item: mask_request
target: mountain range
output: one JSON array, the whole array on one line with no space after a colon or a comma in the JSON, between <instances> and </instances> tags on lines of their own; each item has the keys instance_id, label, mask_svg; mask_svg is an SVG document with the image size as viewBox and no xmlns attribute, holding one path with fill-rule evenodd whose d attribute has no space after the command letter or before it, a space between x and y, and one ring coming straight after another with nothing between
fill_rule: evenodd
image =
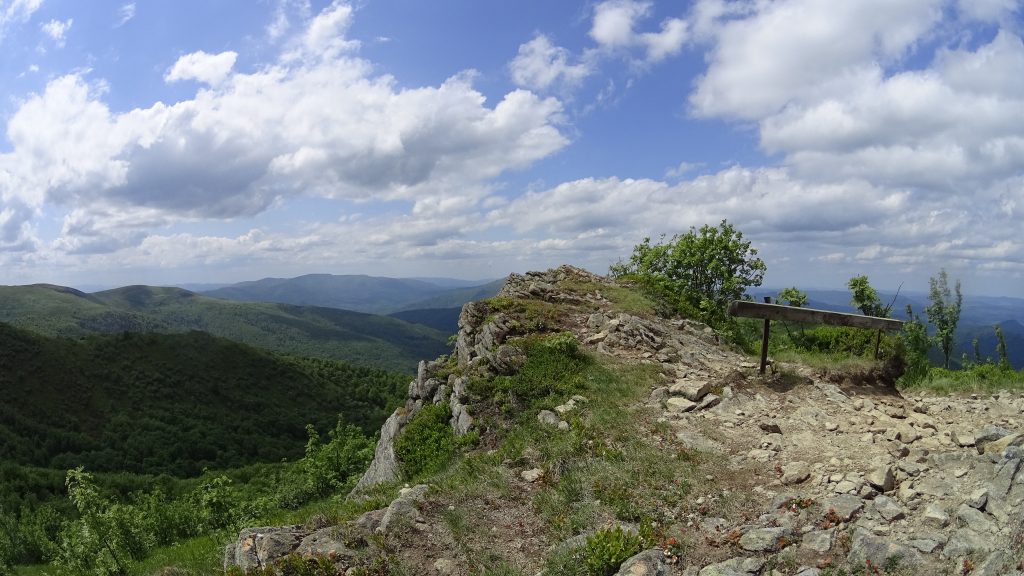
<instances>
[{"instance_id":1,"label":"mountain range","mask_svg":"<svg viewBox=\"0 0 1024 576\"><path fill-rule=\"evenodd\" d=\"M197 330L262 348L297 355L330 358L411 374L420 359L434 357L446 351L448 334L424 325L412 324L395 318L332 308L273 303L235 302L207 297L178 288L131 286L89 294L71 288L49 285L0 286L0 321L45 335L78 338L99 333L142 332L176 333Z\"/></svg>"}]
</instances>

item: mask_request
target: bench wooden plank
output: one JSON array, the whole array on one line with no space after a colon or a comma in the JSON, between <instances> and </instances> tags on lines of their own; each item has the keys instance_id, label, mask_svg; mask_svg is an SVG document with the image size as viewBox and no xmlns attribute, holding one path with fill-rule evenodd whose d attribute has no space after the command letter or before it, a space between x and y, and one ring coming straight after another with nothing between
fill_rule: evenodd
<instances>
[{"instance_id":1,"label":"bench wooden plank","mask_svg":"<svg viewBox=\"0 0 1024 576\"><path fill-rule=\"evenodd\" d=\"M779 305L737 300L730 303L728 313L733 316L754 318L770 320L780 320L813 324L823 324L889 331L897 331L902 329L903 321L893 319L865 316L861 315Z\"/></svg>"}]
</instances>

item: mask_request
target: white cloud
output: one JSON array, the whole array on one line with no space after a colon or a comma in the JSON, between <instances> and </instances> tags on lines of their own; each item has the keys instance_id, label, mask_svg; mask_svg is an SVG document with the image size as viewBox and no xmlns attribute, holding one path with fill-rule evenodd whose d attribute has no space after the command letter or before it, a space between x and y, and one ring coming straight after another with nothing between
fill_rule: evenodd
<instances>
[{"instance_id":1,"label":"white cloud","mask_svg":"<svg viewBox=\"0 0 1024 576\"><path fill-rule=\"evenodd\" d=\"M73 19L68 19L64 21L60 21L53 19L39 26L43 32L53 40L54 44L58 47L64 47L66 40L66 34L73 24Z\"/></svg>"},{"instance_id":2,"label":"white cloud","mask_svg":"<svg viewBox=\"0 0 1024 576\"><path fill-rule=\"evenodd\" d=\"M1011 17L1015 14L1021 12L1022 7L1019 0L957 0L957 7L967 18L978 20L984 22L1001 22Z\"/></svg>"},{"instance_id":3,"label":"white cloud","mask_svg":"<svg viewBox=\"0 0 1024 576\"><path fill-rule=\"evenodd\" d=\"M121 27L134 18L136 14L136 4L132 2L121 5L117 11L117 21L114 26L116 28Z\"/></svg>"},{"instance_id":4,"label":"white cloud","mask_svg":"<svg viewBox=\"0 0 1024 576\"><path fill-rule=\"evenodd\" d=\"M8 28L13 25L22 24L30 20L31 16L41 7L43 0L0 0L0 41L2 41Z\"/></svg>"},{"instance_id":5,"label":"white cloud","mask_svg":"<svg viewBox=\"0 0 1024 576\"><path fill-rule=\"evenodd\" d=\"M647 17L651 11L652 3L633 0L606 0L594 6L594 13L590 36L602 48L613 50L640 47L645 51L645 61L651 63L660 61L669 56L678 54L689 37L689 29L686 21L679 18L670 18L663 21L658 32L648 32L638 33L635 29L639 21Z\"/></svg>"},{"instance_id":6,"label":"white cloud","mask_svg":"<svg viewBox=\"0 0 1024 576\"><path fill-rule=\"evenodd\" d=\"M509 64L510 73L517 85L539 90L548 90L558 83L570 88L578 85L593 71L586 63L570 64L571 55L567 49L554 45L546 35L538 34L534 39L519 46L518 55Z\"/></svg>"},{"instance_id":7,"label":"white cloud","mask_svg":"<svg viewBox=\"0 0 1024 576\"><path fill-rule=\"evenodd\" d=\"M228 51L217 54L209 54L203 51L198 51L180 57L165 75L165 81L170 82L185 80L196 80L214 86L218 85L230 74L238 55L235 51Z\"/></svg>"},{"instance_id":8,"label":"white cloud","mask_svg":"<svg viewBox=\"0 0 1024 576\"><path fill-rule=\"evenodd\" d=\"M185 221L255 215L284 198L300 195L356 200L415 200L418 220L439 225L483 199L494 178L557 152L569 142L560 132L561 106L557 100L516 89L491 105L472 85L473 73L458 74L438 86L398 88L393 77L373 75L371 63L350 55L355 44L340 35L352 13L334 3L285 44L280 61L250 73L231 72L236 53L213 55L198 52L182 57L167 74L166 80L196 79L206 83L191 99L115 113L105 102L104 84L73 74L52 80L42 93L28 96L10 118L7 129L11 152L0 153L0 194L34 209L45 206L65 207L69 212L54 250L87 254L140 244L141 230ZM407 223L399 232L417 235L421 244L445 236Z\"/></svg>"}]
</instances>

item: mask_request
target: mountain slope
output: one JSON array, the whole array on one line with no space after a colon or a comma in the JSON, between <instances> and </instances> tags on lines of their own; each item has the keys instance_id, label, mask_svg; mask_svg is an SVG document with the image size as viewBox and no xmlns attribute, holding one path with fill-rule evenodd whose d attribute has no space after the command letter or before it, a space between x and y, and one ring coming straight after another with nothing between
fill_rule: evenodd
<instances>
[{"instance_id":1,"label":"mountain slope","mask_svg":"<svg viewBox=\"0 0 1024 576\"><path fill-rule=\"evenodd\" d=\"M370 366L411 373L419 359L444 353L447 334L424 326L410 324L397 319L337 309L275 304L234 302L205 297L179 288L132 286L90 294L48 285L0 287L0 321L47 335L78 338L97 333L138 332L176 332L199 330L259 347L294 354L347 360Z\"/></svg>"},{"instance_id":2,"label":"mountain slope","mask_svg":"<svg viewBox=\"0 0 1024 576\"><path fill-rule=\"evenodd\" d=\"M204 467L223 468L258 462L273 462L300 457L308 422L322 430L331 427L339 414L368 431L380 425L406 387L406 377L337 362L284 357L196 331L182 334L134 334L92 336L80 341L46 337L0 323L0 387L5 393L0 408L0 462L61 469L82 465L93 471L117 471L184 476L199 474Z\"/></svg>"}]
</instances>

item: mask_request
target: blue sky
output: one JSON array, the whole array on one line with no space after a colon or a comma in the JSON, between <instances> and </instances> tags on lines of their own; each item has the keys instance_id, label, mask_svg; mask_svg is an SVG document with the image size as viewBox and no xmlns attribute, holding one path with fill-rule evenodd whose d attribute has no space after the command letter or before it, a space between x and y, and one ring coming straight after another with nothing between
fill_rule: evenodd
<instances>
[{"instance_id":1,"label":"blue sky","mask_svg":"<svg viewBox=\"0 0 1024 576\"><path fill-rule=\"evenodd\" d=\"M370 0L355 3L304 0L140 2L0 0L0 283L98 284L220 282L317 272L484 278L572 263L602 272L645 236L669 235L726 218L747 235L768 265L767 285L840 288L852 275L867 274L881 288L927 289L927 279L944 266L970 293L1024 296L1024 52L1021 2L1014 0L746 0L549 2Z\"/></svg>"}]
</instances>

